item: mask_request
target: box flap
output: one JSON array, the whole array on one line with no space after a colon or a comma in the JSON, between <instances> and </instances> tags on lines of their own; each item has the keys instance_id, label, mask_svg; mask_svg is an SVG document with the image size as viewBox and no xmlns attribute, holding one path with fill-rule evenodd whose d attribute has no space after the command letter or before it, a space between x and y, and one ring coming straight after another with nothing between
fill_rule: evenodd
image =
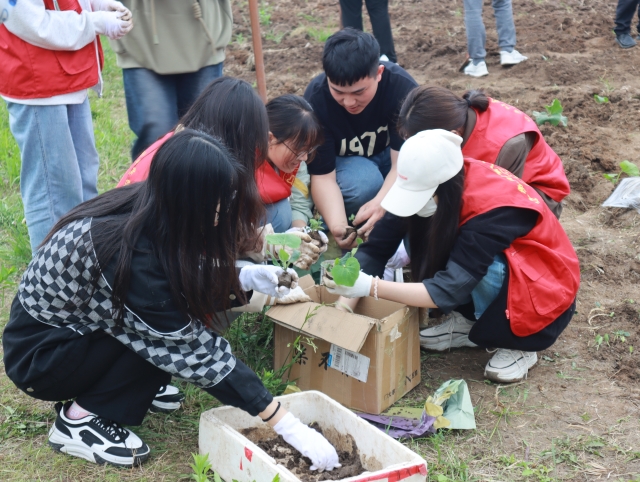
<instances>
[{"instance_id":1,"label":"box flap","mask_svg":"<svg viewBox=\"0 0 640 482\"><path fill-rule=\"evenodd\" d=\"M265 314L281 325L310 336L319 338L351 351L358 352L362 347L371 329L376 321L363 316L342 312L331 306L326 306L312 302L306 302L287 305L276 305ZM305 322L306 317L308 313L316 313L311 317Z\"/></svg>"},{"instance_id":2,"label":"box flap","mask_svg":"<svg viewBox=\"0 0 640 482\"><path fill-rule=\"evenodd\" d=\"M315 286L315 283L312 276L310 275L306 275L300 278L299 277L298 286L300 286L301 287L303 291L311 287Z\"/></svg>"}]
</instances>

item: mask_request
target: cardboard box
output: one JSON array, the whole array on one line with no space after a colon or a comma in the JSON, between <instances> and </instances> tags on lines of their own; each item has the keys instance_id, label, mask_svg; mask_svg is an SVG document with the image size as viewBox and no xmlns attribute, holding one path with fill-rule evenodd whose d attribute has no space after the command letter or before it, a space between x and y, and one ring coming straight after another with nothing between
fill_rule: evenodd
<instances>
[{"instance_id":1,"label":"cardboard box","mask_svg":"<svg viewBox=\"0 0 640 482\"><path fill-rule=\"evenodd\" d=\"M326 305L335 302L338 296L328 293L324 287L315 285L310 275L300 279L300 285L313 301L288 305L276 305L266 313L276 323L274 367L282 367L291 360L293 343L298 336L302 335L303 356L291 368L289 377L301 390L318 390L350 408L378 415L394 403L420 382L420 351L418 327L418 310L399 303L382 300L377 301L369 297L361 300L354 314L346 313ZM308 312L315 314L305 322Z\"/></svg>"}]
</instances>

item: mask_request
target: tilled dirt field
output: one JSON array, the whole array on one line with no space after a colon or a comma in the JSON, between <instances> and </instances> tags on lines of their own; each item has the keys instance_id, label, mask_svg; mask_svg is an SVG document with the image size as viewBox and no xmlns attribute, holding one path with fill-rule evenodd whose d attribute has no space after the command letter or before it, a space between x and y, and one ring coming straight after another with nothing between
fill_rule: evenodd
<instances>
[{"instance_id":1,"label":"tilled dirt field","mask_svg":"<svg viewBox=\"0 0 640 482\"><path fill-rule=\"evenodd\" d=\"M640 215L632 211L606 210L598 207L614 189L602 173L618 171L618 164L625 159L640 165L640 47L624 51L616 45L612 31L615 2L598 0L513 0L519 50L530 59L508 70L500 67L492 8L485 0L489 77L473 79L457 72L466 55L462 1L395 1L389 7L399 61L419 82L444 86L461 94L468 88L484 88L488 94L531 114L558 97L570 122L567 128L546 126L542 130L548 142L561 156L572 187L561 220L577 250L582 264L582 281L576 316L556 345L539 355L541 360L524 383L508 387L484 383L482 369L492 354L470 348L454 354L424 354L423 384L406 397L405 403L418 402L447 378L462 377L468 381L477 413L479 431L472 434L449 434L445 437L456 437L455 456L464 461L473 480L551 480L556 478L579 480L636 480L640 471ZM336 0L279 0L265 8L263 31L269 98L285 93L302 94L309 80L321 70L322 39L338 28L338 8ZM229 48L225 73L254 81L247 6L235 6L236 40ZM593 94L609 97L609 103L596 104ZM439 454L427 455L431 463L442 463Z\"/></svg>"}]
</instances>

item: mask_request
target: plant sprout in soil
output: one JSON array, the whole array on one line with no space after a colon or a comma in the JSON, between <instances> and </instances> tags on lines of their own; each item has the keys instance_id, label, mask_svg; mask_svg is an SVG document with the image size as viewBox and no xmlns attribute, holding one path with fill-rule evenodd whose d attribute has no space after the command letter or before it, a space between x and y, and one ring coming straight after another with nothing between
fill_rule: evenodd
<instances>
[{"instance_id":1,"label":"plant sprout in soil","mask_svg":"<svg viewBox=\"0 0 640 482\"><path fill-rule=\"evenodd\" d=\"M278 286L282 286L290 288L292 284L292 276L286 270L299 258L300 254L299 248L301 244L301 239L297 236L293 234L284 234L270 234L266 236L266 242L274 247L274 250L281 246L277 251L277 256L270 251L268 251L270 257L273 265L282 268L283 272L278 278ZM292 248L291 254L283 248Z\"/></svg>"}]
</instances>

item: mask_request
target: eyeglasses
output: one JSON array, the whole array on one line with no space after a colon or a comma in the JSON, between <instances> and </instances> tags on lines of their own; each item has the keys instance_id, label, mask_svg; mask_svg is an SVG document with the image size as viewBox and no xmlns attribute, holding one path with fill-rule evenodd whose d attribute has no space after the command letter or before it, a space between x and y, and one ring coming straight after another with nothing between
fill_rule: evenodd
<instances>
[{"instance_id":1,"label":"eyeglasses","mask_svg":"<svg viewBox=\"0 0 640 482\"><path fill-rule=\"evenodd\" d=\"M300 152L298 153L295 151L283 141L282 143L296 158L297 159L303 162L306 155L307 161L309 161L312 159L315 154L317 147L315 147L307 151Z\"/></svg>"}]
</instances>

